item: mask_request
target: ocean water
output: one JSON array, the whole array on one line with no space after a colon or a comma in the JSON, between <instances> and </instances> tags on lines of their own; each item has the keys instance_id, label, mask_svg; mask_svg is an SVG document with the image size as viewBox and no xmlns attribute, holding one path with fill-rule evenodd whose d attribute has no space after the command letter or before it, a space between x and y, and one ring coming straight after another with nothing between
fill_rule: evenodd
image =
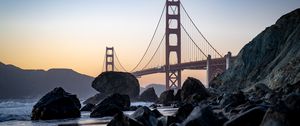
<instances>
[{"instance_id":1,"label":"ocean water","mask_svg":"<svg viewBox=\"0 0 300 126\"><path fill-rule=\"evenodd\" d=\"M112 118L113 117L95 118L90 118L89 116L90 112L82 112L80 118L67 119L57 120L37 121L31 121L30 118L33 105L39 100L31 99L25 99L27 100L21 99L23 100L12 100L0 101L0 126L54 126L60 124L71 124L75 123L84 124L93 124L98 123L96 124L101 126L101 125L105 126ZM168 107L165 107L157 109L164 115L172 115L178 109L174 108ZM153 103L145 102L134 102L130 104L134 106L141 105L145 106L149 106ZM135 111L124 111L125 114L130 115Z\"/></svg>"}]
</instances>

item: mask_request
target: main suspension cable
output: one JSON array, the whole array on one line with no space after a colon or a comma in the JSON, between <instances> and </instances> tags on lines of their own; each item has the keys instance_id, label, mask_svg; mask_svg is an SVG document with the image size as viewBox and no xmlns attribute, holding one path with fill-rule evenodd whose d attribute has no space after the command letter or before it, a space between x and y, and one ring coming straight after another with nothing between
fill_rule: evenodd
<instances>
[{"instance_id":1,"label":"main suspension cable","mask_svg":"<svg viewBox=\"0 0 300 126\"><path fill-rule=\"evenodd\" d=\"M221 57L223 57L210 43L198 28L187 12L182 3L180 1L180 4L186 14L194 26L198 32L199 34L200 32L200 34L203 38L215 52Z\"/></svg>"},{"instance_id":2,"label":"main suspension cable","mask_svg":"<svg viewBox=\"0 0 300 126\"><path fill-rule=\"evenodd\" d=\"M166 7L166 3L164 6L161 14L158 22L155 29L154 34L153 34L149 44L148 45L148 46L145 52L142 57L139 61L138 64L129 72L133 72L140 64L146 55L149 49L151 44L152 44L153 41L157 31L162 18Z\"/></svg>"}]
</instances>

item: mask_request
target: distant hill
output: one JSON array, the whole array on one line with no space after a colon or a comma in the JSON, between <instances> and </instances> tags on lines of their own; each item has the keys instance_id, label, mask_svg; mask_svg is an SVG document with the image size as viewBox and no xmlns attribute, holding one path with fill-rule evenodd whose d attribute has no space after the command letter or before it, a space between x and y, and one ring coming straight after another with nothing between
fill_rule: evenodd
<instances>
[{"instance_id":1,"label":"distant hill","mask_svg":"<svg viewBox=\"0 0 300 126\"><path fill-rule=\"evenodd\" d=\"M70 69L51 69L47 71L41 70L25 70L17 67L13 65L7 65L0 62L0 99L4 99L27 98L34 98L39 97L45 94L54 88L60 86L64 88L67 91L76 95L81 98L85 98L97 92L91 87L91 83L94 78L86 75L84 75Z\"/></svg>"},{"instance_id":2,"label":"distant hill","mask_svg":"<svg viewBox=\"0 0 300 126\"><path fill-rule=\"evenodd\" d=\"M151 87L153 87L154 88L157 95L157 96L161 96L160 95L164 90L165 92L165 85L159 84L150 84L145 87L140 87L140 94L147 89Z\"/></svg>"}]
</instances>

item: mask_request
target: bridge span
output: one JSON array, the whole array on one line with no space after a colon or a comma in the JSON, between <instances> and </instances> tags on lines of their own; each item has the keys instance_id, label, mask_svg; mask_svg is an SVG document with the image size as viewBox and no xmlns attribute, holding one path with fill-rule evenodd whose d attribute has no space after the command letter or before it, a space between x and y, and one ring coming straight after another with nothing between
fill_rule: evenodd
<instances>
[{"instance_id":1,"label":"bridge span","mask_svg":"<svg viewBox=\"0 0 300 126\"><path fill-rule=\"evenodd\" d=\"M116 52L113 47L107 47L102 71L124 71L129 72L138 77L140 77L151 74L161 73L165 73L165 79L166 89L177 89L181 88L182 81L181 80L181 74L183 70L206 70L207 74L207 83L213 79L217 75L223 72L229 68L235 58L229 51L225 56L224 56L217 51L199 29L186 10L180 0L166 0L166 1L159 19L149 43L137 65L131 70L127 71L120 61ZM165 16L165 20L161 19ZM133 48L139 48L138 46Z\"/></svg>"}]
</instances>

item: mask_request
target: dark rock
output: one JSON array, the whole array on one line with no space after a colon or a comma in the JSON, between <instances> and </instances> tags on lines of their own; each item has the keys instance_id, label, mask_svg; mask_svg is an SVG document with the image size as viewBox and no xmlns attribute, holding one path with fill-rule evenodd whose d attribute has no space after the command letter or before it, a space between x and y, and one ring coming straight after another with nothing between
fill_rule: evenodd
<instances>
[{"instance_id":1,"label":"dark rock","mask_svg":"<svg viewBox=\"0 0 300 126\"><path fill-rule=\"evenodd\" d=\"M159 99L158 98L153 87L149 88L148 88L140 95L139 100L142 101L151 102L155 102Z\"/></svg>"},{"instance_id":2,"label":"dark rock","mask_svg":"<svg viewBox=\"0 0 300 126\"><path fill-rule=\"evenodd\" d=\"M299 94L293 93L289 94L284 100L284 102L288 109L292 111L290 112L294 112L300 114L300 94L298 93Z\"/></svg>"},{"instance_id":3,"label":"dark rock","mask_svg":"<svg viewBox=\"0 0 300 126\"><path fill-rule=\"evenodd\" d=\"M140 107L143 107L141 106L130 106L128 110L129 111L135 111L136 110Z\"/></svg>"},{"instance_id":4,"label":"dark rock","mask_svg":"<svg viewBox=\"0 0 300 126\"><path fill-rule=\"evenodd\" d=\"M260 125L261 126L291 126L290 122L291 122L289 118L289 113L286 107L287 106L281 105L276 105L276 107L272 107L268 109Z\"/></svg>"},{"instance_id":5,"label":"dark rock","mask_svg":"<svg viewBox=\"0 0 300 126\"><path fill-rule=\"evenodd\" d=\"M234 62L230 68L210 83L220 83L216 85L221 85L219 88L225 91L234 91L245 88L249 87L254 84L262 82L272 89L297 82L300 80L300 41L300 9L297 9L281 17L273 26L267 27L264 31L257 35L254 39L241 49Z\"/></svg>"},{"instance_id":6,"label":"dark rock","mask_svg":"<svg viewBox=\"0 0 300 126\"><path fill-rule=\"evenodd\" d=\"M123 114L123 112L119 112L121 113L117 113L114 117L107 125L108 126L145 126L136 120L128 117Z\"/></svg>"},{"instance_id":7,"label":"dark rock","mask_svg":"<svg viewBox=\"0 0 300 126\"><path fill-rule=\"evenodd\" d=\"M186 98L184 102L187 103L197 104L198 103L204 100L205 100L202 95L196 93L194 94L193 94Z\"/></svg>"},{"instance_id":8,"label":"dark rock","mask_svg":"<svg viewBox=\"0 0 300 126\"><path fill-rule=\"evenodd\" d=\"M81 105L79 100L76 96L64 91L64 89L60 87L54 89L41 98L33 107L31 118L33 120L45 120L56 119L75 118L80 117L80 110Z\"/></svg>"},{"instance_id":9,"label":"dark rock","mask_svg":"<svg viewBox=\"0 0 300 126\"><path fill-rule=\"evenodd\" d=\"M246 102L246 98L244 94L242 93L244 92L239 91L238 92L234 92L229 94L225 94L220 102L221 106L224 107L229 105L231 107L235 107L239 105L244 104Z\"/></svg>"},{"instance_id":10,"label":"dark rock","mask_svg":"<svg viewBox=\"0 0 300 126\"><path fill-rule=\"evenodd\" d=\"M176 124L177 120L175 116L167 116L167 126L171 126Z\"/></svg>"},{"instance_id":11,"label":"dark rock","mask_svg":"<svg viewBox=\"0 0 300 126\"><path fill-rule=\"evenodd\" d=\"M163 106L168 106L172 104L175 98L174 97L174 90L166 90L168 91L164 91L163 94L162 92L159 98L158 103L165 105Z\"/></svg>"},{"instance_id":12,"label":"dark rock","mask_svg":"<svg viewBox=\"0 0 300 126\"><path fill-rule=\"evenodd\" d=\"M300 124L299 120L300 106L299 108L300 100L300 94L290 94L286 99L273 107L269 108L266 113L261 124L259 125L264 126L299 126Z\"/></svg>"},{"instance_id":13,"label":"dark rock","mask_svg":"<svg viewBox=\"0 0 300 126\"><path fill-rule=\"evenodd\" d=\"M152 87L154 88L157 96L160 96L161 93L166 90L165 88L167 87L163 84L150 84L146 86L145 89ZM140 92L144 92L142 91L140 90Z\"/></svg>"},{"instance_id":14,"label":"dark rock","mask_svg":"<svg viewBox=\"0 0 300 126\"><path fill-rule=\"evenodd\" d=\"M158 107L162 107L160 105L156 104L152 104L148 107L153 108L154 108L154 109Z\"/></svg>"},{"instance_id":15,"label":"dark rock","mask_svg":"<svg viewBox=\"0 0 300 126\"><path fill-rule=\"evenodd\" d=\"M153 109L151 112L155 115L156 118L162 117L163 116L157 109Z\"/></svg>"},{"instance_id":16,"label":"dark rock","mask_svg":"<svg viewBox=\"0 0 300 126\"><path fill-rule=\"evenodd\" d=\"M97 117L99 118L109 116L113 116L117 114L118 113L122 112L122 108L121 108L118 106L114 104L107 104L105 105L97 106L92 112L90 115L90 117Z\"/></svg>"},{"instance_id":17,"label":"dark rock","mask_svg":"<svg viewBox=\"0 0 300 126\"><path fill-rule=\"evenodd\" d=\"M188 77L183 84L181 92L181 100L184 101L187 99L191 100L191 96L195 94L197 94L197 97L200 99L198 100L205 99L209 96L209 94L203 84L197 79L190 77Z\"/></svg>"},{"instance_id":18,"label":"dark rock","mask_svg":"<svg viewBox=\"0 0 300 126\"><path fill-rule=\"evenodd\" d=\"M186 119L185 121L181 123L181 125L188 126L222 126L226 120L222 119L221 119L212 111L211 107L203 105L204 106L196 106L190 114Z\"/></svg>"},{"instance_id":19,"label":"dark rock","mask_svg":"<svg viewBox=\"0 0 300 126\"><path fill-rule=\"evenodd\" d=\"M263 118L266 111L265 108L260 107L256 107L254 108L253 108L243 113L237 117L232 120L229 121L224 124L224 126L259 126L259 125L261 122Z\"/></svg>"},{"instance_id":20,"label":"dark rock","mask_svg":"<svg viewBox=\"0 0 300 126\"><path fill-rule=\"evenodd\" d=\"M89 103L87 104L83 107L79 110L81 111L92 111L95 106L96 105L92 104Z\"/></svg>"},{"instance_id":21,"label":"dark rock","mask_svg":"<svg viewBox=\"0 0 300 126\"><path fill-rule=\"evenodd\" d=\"M90 115L92 117L100 117L109 116L113 116L120 111L127 110L129 109L130 105L130 99L128 95L114 94L110 96L109 96L102 101L97 105L96 106L93 110Z\"/></svg>"},{"instance_id":22,"label":"dark rock","mask_svg":"<svg viewBox=\"0 0 300 126\"><path fill-rule=\"evenodd\" d=\"M158 118L158 122L157 126L169 126L167 123L168 116L163 116Z\"/></svg>"},{"instance_id":23,"label":"dark rock","mask_svg":"<svg viewBox=\"0 0 300 126\"><path fill-rule=\"evenodd\" d=\"M97 77L95 79L92 83L92 87L98 91L103 94L110 95L116 93L129 95L130 98L134 98L138 97L140 88L138 80L135 77L135 76L129 73L121 72L103 72Z\"/></svg>"},{"instance_id":24,"label":"dark rock","mask_svg":"<svg viewBox=\"0 0 300 126\"><path fill-rule=\"evenodd\" d=\"M85 104L95 104L96 105L97 104L105 98L107 97L107 96L101 93L97 93L97 94L89 98L82 103Z\"/></svg>"},{"instance_id":25,"label":"dark rock","mask_svg":"<svg viewBox=\"0 0 300 126\"><path fill-rule=\"evenodd\" d=\"M181 94L182 90L180 89L178 89L176 95L174 96L174 100L178 102L181 102Z\"/></svg>"},{"instance_id":26,"label":"dark rock","mask_svg":"<svg viewBox=\"0 0 300 126\"><path fill-rule=\"evenodd\" d=\"M158 121L155 114L147 107L141 107L137 109L130 117L135 119L142 123L143 125L148 126L157 126L158 122Z\"/></svg>"},{"instance_id":27,"label":"dark rock","mask_svg":"<svg viewBox=\"0 0 300 126\"><path fill-rule=\"evenodd\" d=\"M195 107L191 104L184 104L183 106L179 107L179 108L175 114L176 122L179 123L183 122L190 114L193 110L194 108Z\"/></svg>"}]
</instances>

